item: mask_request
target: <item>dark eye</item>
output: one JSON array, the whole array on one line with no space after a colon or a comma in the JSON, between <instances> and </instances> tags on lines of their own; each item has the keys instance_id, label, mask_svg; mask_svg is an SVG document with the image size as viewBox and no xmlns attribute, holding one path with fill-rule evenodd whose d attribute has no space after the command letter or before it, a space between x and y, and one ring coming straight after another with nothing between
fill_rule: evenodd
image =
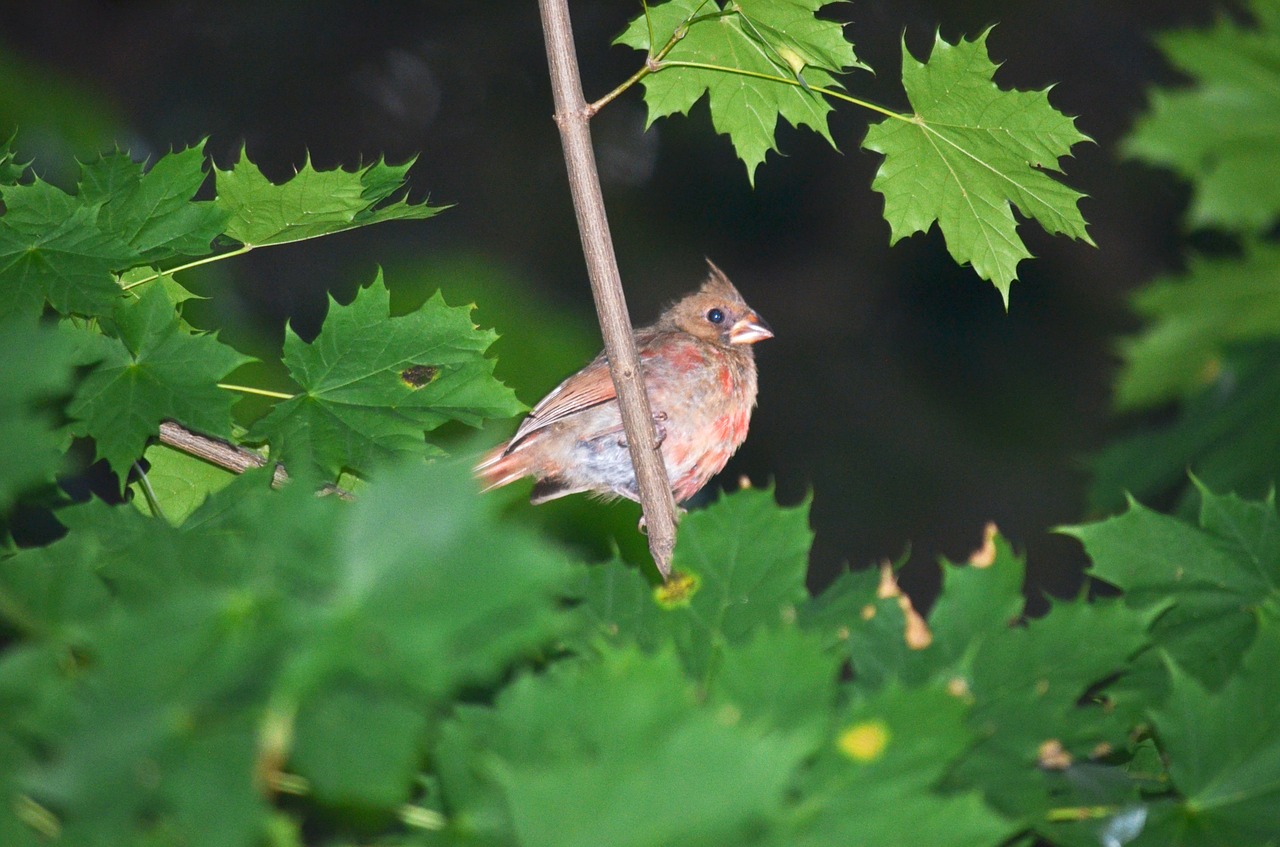
<instances>
[{"instance_id":1,"label":"dark eye","mask_svg":"<svg viewBox=\"0 0 1280 847\"><path fill-rule=\"evenodd\" d=\"M719 324L723 322L725 315L719 308L714 308L709 310L706 316L707 320L714 324Z\"/></svg>"}]
</instances>

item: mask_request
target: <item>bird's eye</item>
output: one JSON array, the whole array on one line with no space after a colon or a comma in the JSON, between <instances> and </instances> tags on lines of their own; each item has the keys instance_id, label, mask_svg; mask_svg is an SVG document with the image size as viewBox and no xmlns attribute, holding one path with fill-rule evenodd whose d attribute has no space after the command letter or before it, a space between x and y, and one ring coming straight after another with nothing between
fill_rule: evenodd
<instances>
[{"instance_id":1,"label":"bird's eye","mask_svg":"<svg viewBox=\"0 0 1280 847\"><path fill-rule=\"evenodd\" d=\"M724 314L719 308L714 308L709 310L706 316L707 320L714 324L721 324L724 320Z\"/></svg>"}]
</instances>

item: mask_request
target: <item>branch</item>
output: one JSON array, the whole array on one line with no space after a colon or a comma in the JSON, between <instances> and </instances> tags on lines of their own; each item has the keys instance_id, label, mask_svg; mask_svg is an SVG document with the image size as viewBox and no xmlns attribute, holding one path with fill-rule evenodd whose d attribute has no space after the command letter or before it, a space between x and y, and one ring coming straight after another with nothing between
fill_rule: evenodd
<instances>
[{"instance_id":1,"label":"branch","mask_svg":"<svg viewBox=\"0 0 1280 847\"><path fill-rule=\"evenodd\" d=\"M588 125L589 111L583 96L566 0L539 0L555 107L555 121L559 127L573 201L604 345L622 416L622 421L637 479L651 553L664 580L669 574L675 541L675 506L667 473L655 441L653 423L607 221Z\"/></svg>"},{"instance_id":2,"label":"branch","mask_svg":"<svg viewBox=\"0 0 1280 847\"><path fill-rule=\"evenodd\" d=\"M228 442L193 431L174 421L169 420L161 422L159 429L159 441L186 454L202 459L231 472L240 474L252 469L264 467L269 460L257 452L233 445ZM274 468L272 486L278 488L290 479L284 465L277 463ZM349 492L333 484L326 484L320 490L320 494L334 494L344 500L354 499Z\"/></svg>"}]
</instances>

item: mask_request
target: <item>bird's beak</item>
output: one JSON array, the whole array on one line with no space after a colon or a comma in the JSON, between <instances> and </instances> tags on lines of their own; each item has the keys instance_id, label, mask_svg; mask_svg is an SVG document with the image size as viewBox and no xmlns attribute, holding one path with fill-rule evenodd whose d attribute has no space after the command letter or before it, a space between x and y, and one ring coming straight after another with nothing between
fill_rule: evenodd
<instances>
[{"instance_id":1,"label":"bird's beak","mask_svg":"<svg viewBox=\"0 0 1280 847\"><path fill-rule=\"evenodd\" d=\"M729 343L734 344L752 344L767 339L772 338L774 334L769 326L762 318L752 311L732 326L729 333Z\"/></svg>"}]
</instances>

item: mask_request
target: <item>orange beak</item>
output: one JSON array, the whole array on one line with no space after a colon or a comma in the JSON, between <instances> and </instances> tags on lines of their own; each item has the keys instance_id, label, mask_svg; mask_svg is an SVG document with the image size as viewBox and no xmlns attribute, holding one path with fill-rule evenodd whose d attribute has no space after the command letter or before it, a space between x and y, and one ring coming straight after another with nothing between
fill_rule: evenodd
<instances>
[{"instance_id":1,"label":"orange beak","mask_svg":"<svg viewBox=\"0 0 1280 847\"><path fill-rule=\"evenodd\" d=\"M728 341L732 344L752 344L775 336L768 324L758 315L753 310L733 325L730 329Z\"/></svg>"}]
</instances>

